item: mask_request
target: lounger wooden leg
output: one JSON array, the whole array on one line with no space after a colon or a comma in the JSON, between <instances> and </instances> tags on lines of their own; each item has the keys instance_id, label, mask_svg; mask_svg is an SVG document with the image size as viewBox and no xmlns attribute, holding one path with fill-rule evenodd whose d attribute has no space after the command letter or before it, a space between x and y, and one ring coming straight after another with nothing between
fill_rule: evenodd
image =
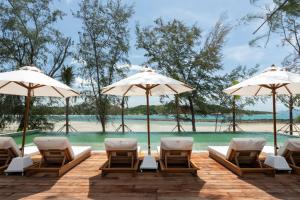
<instances>
[{"instance_id":1,"label":"lounger wooden leg","mask_svg":"<svg viewBox=\"0 0 300 200\"><path fill-rule=\"evenodd\" d=\"M109 152L108 159L108 168L112 167L111 166L111 154Z\"/></svg>"},{"instance_id":2,"label":"lounger wooden leg","mask_svg":"<svg viewBox=\"0 0 300 200\"><path fill-rule=\"evenodd\" d=\"M44 157L42 157L39 163L39 167L40 169L44 160Z\"/></svg>"},{"instance_id":3,"label":"lounger wooden leg","mask_svg":"<svg viewBox=\"0 0 300 200\"><path fill-rule=\"evenodd\" d=\"M289 154L289 157L293 165L296 166L292 153L291 151Z\"/></svg>"},{"instance_id":4,"label":"lounger wooden leg","mask_svg":"<svg viewBox=\"0 0 300 200\"><path fill-rule=\"evenodd\" d=\"M8 158L6 160L5 165L9 165L8 164L11 159L11 157L9 155Z\"/></svg>"},{"instance_id":5,"label":"lounger wooden leg","mask_svg":"<svg viewBox=\"0 0 300 200\"><path fill-rule=\"evenodd\" d=\"M62 166L64 166L66 158L65 154L61 165Z\"/></svg>"},{"instance_id":6,"label":"lounger wooden leg","mask_svg":"<svg viewBox=\"0 0 300 200\"><path fill-rule=\"evenodd\" d=\"M165 167L168 168L167 155L165 155Z\"/></svg>"},{"instance_id":7,"label":"lounger wooden leg","mask_svg":"<svg viewBox=\"0 0 300 200\"><path fill-rule=\"evenodd\" d=\"M235 160L236 166L237 164L238 168L239 166L240 168L238 159L239 153L236 153L234 158Z\"/></svg>"},{"instance_id":8,"label":"lounger wooden leg","mask_svg":"<svg viewBox=\"0 0 300 200\"><path fill-rule=\"evenodd\" d=\"M259 164L260 168L262 168L263 167L261 162L259 158L259 155L257 155L256 159Z\"/></svg>"}]
</instances>

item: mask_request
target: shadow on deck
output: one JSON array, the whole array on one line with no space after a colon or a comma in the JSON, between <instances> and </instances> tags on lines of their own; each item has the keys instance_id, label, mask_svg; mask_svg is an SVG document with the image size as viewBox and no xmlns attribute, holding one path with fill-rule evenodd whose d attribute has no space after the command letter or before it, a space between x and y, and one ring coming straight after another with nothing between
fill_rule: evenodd
<instances>
[{"instance_id":1,"label":"shadow on deck","mask_svg":"<svg viewBox=\"0 0 300 200\"><path fill-rule=\"evenodd\" d=\"M209 158L207 153L197 153L193 154L193 160L199 166L198 177L195 177L189 174L179 174L164 176L159 173L139 173L134 178L129 174L110 174L101 178L101 173L98 169L101 164L107 159L104 153L94 153L91 157L84 161L60 178L50 177L43 174L38 174L30 177L12 176L0 175L0 199L100 199L104 199L108 200L113 199L124 200L147 199L158 199L162 200L179 199L187 200L196 199L299 199L300 195L300 176L292 174L278 174L275 178L260 174L247 175L246 177L240 178L213 160Z\"/></svg>"}]
</instances>

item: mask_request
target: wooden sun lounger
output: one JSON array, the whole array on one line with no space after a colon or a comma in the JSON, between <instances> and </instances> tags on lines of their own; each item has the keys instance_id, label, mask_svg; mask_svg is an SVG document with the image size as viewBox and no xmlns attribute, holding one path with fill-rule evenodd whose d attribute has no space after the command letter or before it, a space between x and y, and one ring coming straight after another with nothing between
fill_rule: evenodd
<instances>
[{"instance_id":1,"label":"wooden sun lounger","mask_svg":"<svg viewBox=\"0 0 300 200\"><path fill-rule=\"evenodd\" d=\"M300 151L293 151L287 150L287 151L284 156L287 161L289 165L292 169L294 173L299 174L300 174Z\"/></svg>"},{"instance_id":2,"label":"wooden sun lounger","mask_svg":"<svg viewBox=\"0 0 300 200\"><path fill-rule=\"evenodd\" d=\"M160 152L159 161L161 173L162 172L166 174L169 173L190 173L197 176L197 172L198 168L195 163L194 164L191 160L192 149L193 143L193 138L189 137L164 137L166 138L161 138Z\"/></svg>"},{"instance_id":3,"label":"wooden sun lounger","mask_svg":"<svg viewBox=\"0 0 300 200\"><path fill-rule=\"evenodd\" d=\"M54 150L40 150L41 158L38 165L27 169L26 171L26 175L29 175L35 173L49 173L54 174L57 176L61 176L74 167L86 159L91 156L91 151L86 151L85 153L74 159L71 158L70 154L68 149L62 150L56 150L52 149Z\"/></svg>"},{"instance_id":4,"label":"wooden sun lounger","mask_svg":"<svg viewBox=\"0 0 300 200\"><path fill-rule=\"evenodd\" d=\"M104 142L105 147L107 156L107 161L104 163L102 165L99 169L102 170L102 176L104 176L109 173L131 173L134 177L138 169L140 161L139 160L138 155L138 151L139 147L137 145L137 140L132 138L106 138Z\"/></svg>"},{"instance_id":5,"label":"wooden sun lounger","mask_svg":"<svg viewBox=\"0 0 300 200\"><path fill-rule=\"evenodd\" d=\"M279 149L278 154L279 155L284 157L288 163L294 173L299 174L300 174L300 139L298 138L290 138L286 140L283 146Z\"/></svg>"},{"instance_id":6,"label":"wooden sun lounger","mask_svg":"<svg viewBox=\"0 0 300 200\"><path fill-rule=\"evenodd\" d=\"M4 172L8 167L13 158L21 156L21 152L18 146L15 142L15 140L11 137L0 137L0 174ZM24 154L27 155L32 155L38 152L39 151L35 148L29 147L25 147Z\"/></svg>"},{"instance_id":7,"label":"wooden sun lounger","mask_svg":"<svg viewBox=\"0 0 300 200\"><path fill-rule=\"evenodd\" d=\"M197 175L197 170L199 169L194 162L191 161L191 150L167 150L161 149L161 155L159 160L160 166L161 171L164 173L190 173L194 175Z\"/></svg>"},{"instance_id":8,"label":"wooden sun lounger","mask_svg":"<svg viewBox=\"0 0 300 200\"><path fill-rule=\"evenodd\" d=\"M134 177L139 167L139 162L137 150L108 150L106 151L108 159L100 168L101 171L102 169L102 176L104 176L109 173L131 173Z\"/></svg>"},{"instance_id":9,"label":"wooden sun lounger","mask_svg":"<svg viewBox=\"0 0 300 200\"><path fill-rule=\"evenodd\" d=\"M57 176L61 176L62 175L77 165L84 160L91 156L91 151L90 147L72 147L68 142L67 138L60 137L54 138L56 137L42 137L38 138L34 138L34 143L38 146L41 158L36 166L30 167L24 172L28 175L35 173L49 173L53 174ZM61 144L67 147L61 148L63 149L57 148L52 147L57 146L55 143ZM76 156L74 152L75 148L81 148ZM42 145L38 144L42 141Z\"/></svg>"},{"instance_id":10,"label":"wooden sun lounger","mask_svg":"<svg viewBox=\"0 0 300 200\"><path fill-rule=\"evenodd\" d=\"M209 151L209 157L215 160L237 175L242 176L245 174L250 173L264 173L273 176L275 176L275 170L264 165L259 158L260 152L262 151L244 151L240 151L232 150L228 160L218 155L211 151Z\"/></svg>"},{"instance_id":11,"label":"wooden sun lounger","mask_svg":"<svg viewBox=\"0 0 300 200\"><path fill-rule=\"evenodd\" d=\"M20 155L16 154L14 150L12 149L14 148L9 148L7 149L0 149L0 174L4 172L5 168L6 169L13 158L18 156Z\"/></svg>"}]
</instances>

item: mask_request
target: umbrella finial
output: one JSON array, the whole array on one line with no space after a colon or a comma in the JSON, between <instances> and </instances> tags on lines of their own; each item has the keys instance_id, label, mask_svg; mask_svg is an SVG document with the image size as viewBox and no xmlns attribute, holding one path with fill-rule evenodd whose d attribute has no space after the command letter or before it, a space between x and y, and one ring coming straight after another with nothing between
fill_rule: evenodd
<instances>
[{"instance_id":1,"label":"umbrella finial","mask_svg":"<svg viewBox=\"0 0 300 200\"><path fill-rule=\"evenodd\" d=\"M139 71L142 72L154 72L156 71L151 68L147 66L145 66Z\"/></svg>"},{"instance_id":2,"label":"umbrella finial","mask_svg":"<svg viewBox=\"0 0 300 200\"><path fill-rule=\"evenodd\" d=\"M277 71L284 71L282 68L278 67L274 64L271 65L271 66L267 68L264 72Z\"/></svg>"},{"instance_id":3,"label":"umbrella finial","mask_svg":"<svg viewBox=\"0 0 300 200\"><path fill-rule=\"evenodd\" d=\"M43 72L35 66L33 65L30 66L24 66L19 69L22 70L26 70L33 71L41 73Z\"/></svg>"}]
</instances>

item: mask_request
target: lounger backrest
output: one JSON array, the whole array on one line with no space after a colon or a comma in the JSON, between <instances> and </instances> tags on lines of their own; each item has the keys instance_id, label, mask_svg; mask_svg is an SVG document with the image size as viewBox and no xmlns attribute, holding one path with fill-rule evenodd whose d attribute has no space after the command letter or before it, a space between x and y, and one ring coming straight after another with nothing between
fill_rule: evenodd
<instances>
[{"instance_id":1,"label":"lounger backrest","mask_svg":"<svg viewBox=\"0 0 300 200\"><path fill-rule=\"evenodd\" d=\"M10 156L12 156L17 157L21 155L21 152L18 147L16 143L15 144L15 140L11 137L0 137L0 149L6 151L4 150L8 150L10 149L12 154L14 154Z\"/></svg>"},{"instance_id":2,"label":"lounger backrest","mask_svg":"<svg viewBox=\"0 0 300 200\"><path fill-rule=\"evenodd\" d=\"M65 137L35 137L33 141L41 152L45 151L46 152L53 152L66 151L68 155L69 157L70 155L70 160L73 160L74 158L74 153L70 144L67 138Z\"/></svg>"},{"instance_id":3,"label":"lounger backrest","mask_svg":"<svg viewBox=\"0 0 300 200\"><path fill-rule=\"evenodd\" d=\"M231 141L227 152L226 159L230 160L232 157L233 152L238 152L236 151L245 152L249 152L253 151L253 157L256 151L257 152L261 152L263 148L266 143L266 140L262 138L233 138Z\"/></svg>"},{"instance_id":4,"label":"lounger backrest","mask_svg":"<svg viewBox=\"0 0 300 200\"><path fill-rule=\"evenodd\" d=\"M300 154L300 139L298 138L290 138L285 141L284 146L279 149L278 154L278 155L282 156L286 156L289 151L295 152L299 152Z\"/></svg>"},{"instance_id":5,"label":"lounger backrest","mask_svg":"<svg viewBox=\"0 0 300 200\"><path fill-rule=\"evenodd\" d=\"M183 153L190 152L192 151L193 145L193 138L191 137L163 137L165 138L161 138L160 151L160 157L163 158L164 156L165 151L178 151L178 152L182 151Z\"/></svg>"},{"instance_id":6,"label":"lounger backrest","mask_svg":"<svg viewBox=\"0 0 300 200\"><path fill-rule=\"evenodd\" d=\"M116 150L137 150L137 140L133 138L107 138L104 140L105 148L107 151Z\"/></svg>"},{"instance_id":7,"label":"lounger backrest","mask_svg":"<svg viewBox=\"0 0 300 200\"><path fill-rule=\"evenodd\" d=\"M133 138L105 138L104 143L108 158L110 162L110 164L115 163L128 163L132 164L138 158L138 154L137 149L138 149L137 140Z\"/></svg>"}]
</instances>

